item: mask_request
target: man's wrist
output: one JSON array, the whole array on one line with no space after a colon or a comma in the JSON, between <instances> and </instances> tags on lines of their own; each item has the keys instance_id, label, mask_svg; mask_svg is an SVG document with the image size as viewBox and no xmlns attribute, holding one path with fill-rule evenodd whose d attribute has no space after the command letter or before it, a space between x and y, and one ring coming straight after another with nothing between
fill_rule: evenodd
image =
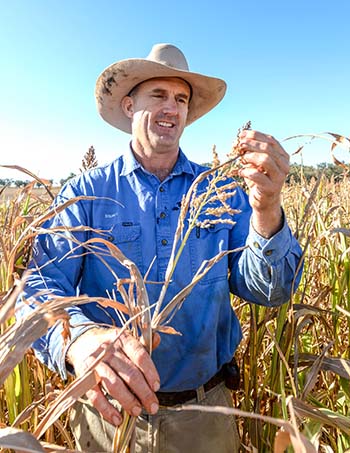
<instances>
[{"instance_id":1,"label":"man's wrist","mask_svg":"<svg viewBox=\"0 0 350 453\"><path fill-rule=\"evenodd\" d=\"M72 340L69 344L66 350L65 357L66 362L70 365L74 367L74 362L73 358L74 354L72 354L72 353L77 345L77 341L78 343L82 338L83 337L89 334L92 334L93 332L101 329L101 327L94 325L92 325L88 327L73 339Z\"/></svg>"},{"instance_id":2,"label":"man's wrist","mask_svg":"<svg viewBox=\"0 0 350 453\"><path fill-rule=\"evenodd\" d=\"M252 218L251 222L254 229L258 234L266 239L269 239L282 229L284 222L284 213L280 205L277 209L261 212L253 211Z\"/></svg>"}]
</instances>

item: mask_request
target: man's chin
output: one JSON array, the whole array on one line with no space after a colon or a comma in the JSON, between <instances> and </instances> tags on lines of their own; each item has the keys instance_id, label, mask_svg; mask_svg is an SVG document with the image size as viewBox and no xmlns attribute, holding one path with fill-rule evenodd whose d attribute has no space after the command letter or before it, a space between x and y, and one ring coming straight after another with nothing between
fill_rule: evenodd
<instances>
[{"instance_id":1,"label":"man's chin","mask_svg":"<svg viewBox=\"0 0 350 453\"><path fill-rule=\"evenodd\" d=\"M174 138L175 137L170 137L166 135L159 135L154 142L156 146L154 147L164 148L162 147L169 148L178 148L179 146L179 140Z\"/></svg>"}]
</instances>

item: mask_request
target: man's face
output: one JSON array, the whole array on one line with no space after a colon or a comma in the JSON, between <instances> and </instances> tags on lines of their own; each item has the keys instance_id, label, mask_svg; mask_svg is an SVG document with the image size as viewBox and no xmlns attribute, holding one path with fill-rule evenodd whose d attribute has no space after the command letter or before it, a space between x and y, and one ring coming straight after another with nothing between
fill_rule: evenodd
<instances>
[{"instance_id":1,"label":"man's face","mask_svg":"<svg viewBox=\"0 0 350 453\"><path fill-rule=\"evenodd\" d=\"M158 78L145 81L138 86L133 94L123 99L124 110L131 119L132 125L133 145L137 147L141 145L143 152L148 153L160 153L177 152L179 147L179 141L185 126L187 117L190 97L190 87L186 82L178 78Z\"/></svg>"}]
</instances>

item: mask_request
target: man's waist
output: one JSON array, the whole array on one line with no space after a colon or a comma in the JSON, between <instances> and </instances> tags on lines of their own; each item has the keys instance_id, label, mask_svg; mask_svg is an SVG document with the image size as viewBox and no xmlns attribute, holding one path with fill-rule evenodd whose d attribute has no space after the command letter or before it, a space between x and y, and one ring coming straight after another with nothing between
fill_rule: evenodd
<instances>
[{"instance_id":1,"label":"man's waist","mask_svg":"<svg viewBox=\"0 0 350 453\"><path fill-rule=\"evenodd\" d=\"M184 404L189 401L197 398L199 389L205 392L209 391L220 383L225 382L225 385L232 390L237 390L239 387L239 382L240 378L239 369L234 358L230 362L226 364L208 381L198 389L188 390L176 392L156 392L160 406L172 406L182 404Z\"/></svg>"}]
</instances>

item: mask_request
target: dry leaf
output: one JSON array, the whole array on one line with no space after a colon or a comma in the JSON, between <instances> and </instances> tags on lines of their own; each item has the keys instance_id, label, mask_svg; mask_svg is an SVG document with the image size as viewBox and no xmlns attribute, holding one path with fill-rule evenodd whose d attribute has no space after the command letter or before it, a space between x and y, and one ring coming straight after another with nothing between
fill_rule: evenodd
<instances>
[{"instance_id":1,"label":"dry leaf","mask_svg":"<svg viewBox=\"0 0 350 453\"><path fill-rule=\"evenodd\" d=\"M0 445L2 448L6 448L17 451L33 453L44 453L44 450L41 445L39 441L30 433L13 428L4 428L0 430Z\"/></svg>"},{"instance_id":2,"label":"dry leaf","mask_svg":"<svg viewBox=\"0 0 350 453\"><path fill-rule=\"evenodd\" d=\"M283 431L280 429L276 434L274 442L274 448L273 452L276 453L284 453L287 447L291 445L290 433L285 431Z\"/></svg>"},{"instance_id":3,"label":"dry leaf","mask_svg":"<svg viewBox=\"0 0 350 453\"><path fill-rule=\"evenodd\" d=\"M323 408L317 408L297 398L293 398L293 406L296 413L301 417L307 417L338 429L342 431L348 435L350 435L350 422L349 417L339 414L327 409Z\"/></svg>"},{"instance_id":4,"label":"dry leaf","mask_svg":"<svg viewBox=\"0 0 350 453\"><path fill-rule=\"evenodd\" d=\"M347 171L349 171L350 170L349 166L342 162L337 159L334 155L332 151L331 152L331 156L334 164L339 166Z\"/></svg>"},{"instance_id":5,"label":"dry leaf","mask_svg":"<svg viewBox=\"0 0 350 453\"><path fill-rule=\"evenodd\" d=\"M306 375L306 380L303 391L301 397L304 401L305 400L307 396L313 388L318 378L319 371L321 370L323 361L325 357L325 355L333 344L333 342L330 342L323 350L322 352L313 363L311 368Z\"/></svg>"},{"instance_id":6,"label":"dry leaf","mask_svg":"<svg viewBox=\"0 0 350 453\"><path fill-rule=\"evenodd\" d=\"M284 431L281 429L277 432L274 443L274 448L273 453L284 453L289 446L293 447L295 453L317 453L316 449L308 439L302 434L298 432L298 436L291 432Z\"/></svg>"},{"instance_id":7,"label":"dry leaf","mask_svg":"<svg viewBox=\"0 0 350 453\"><path fill-rule=\"evenodd\" d=\"M35 437L40 438L50 426L82 396L89 390L99 383L99 378L93 369L76 379L70 384L65 389L48 408L45 412L43 417L33 434Z\"/></svg>"},{"instance_id":8,"label":"dry leaf","mask_svg":"<svg viewBox=\"0 0 350 453\"><path fill-rule=\"evenodd\" d=\"M291 154L292 156L296 155L301 152L304 147L304 145L303 145L299 147L296 151Z\"/></svg>"},{"instance_id":9,"label":"dry leaf","mask_svg":"<svg viewBox=\"0 0 350 453\"><path fill-rule=\"evenodd\" d=\"M350 379L350 360L334 357L324 357L321 366L322 371L330 371L336 374L345 379ZM318 356L313 354L305 353L300 353L298 363L299 366L310 366L317 360ZM295 360L292 356L292 362L295 362Z\"/></svg>"},{"instance_id":10,"label":"dry leaf","mask_svg":"<svg viewBox=\"0 0 350 453\"><path fill-rule=\"evenodd\" d=\"M18 170L28 175L38 182L44 186L47 192L53 201L54 197L55 198L53 194L49 189L49 185L51 185L51 182L45 179L42 179L30 171L26 169L23 167L16 165L0 165L0 167Z\"/></svg>"},{"instance_id":11,"label":"dry leaf","mask_svg":"<svg viewBox=\"0 0 350 453\"><path fill-rule=\"evenodd\" d=\"M335 138L336 141L333 142L331 146L331 151L332 151L340 144L347 144L349 147L350 143L350 139L346 137L336 133L327 132L327 134L328 134Z\"/></svg>"},{"instance_id":12,"label":"dry leaf","mask_svg":"<svg viewBox=\"0 0 350 453\"><path fill-rule=\"evenodd\" d=\"M350 237L350 229L338 227L339 228L334 228L330 230L329 229L329 234L341 233L348 237Z\"/></svg>"},{"instance_id":13,"label":"dry leaf","mask_svg":"<svg viewBox=\"0 0 350 453\"><path fill-rule=\"evenodd\" d=\"M173 327L169 326L160 326L155 329L155 330L162 333L170 334L175 335L179 335L181 336L182 334L174 329Z\"/></svg>"},{"instance_id":14,"label":"dry leaf","mask_svg":"<svg viewBox=\"0 0 350 453\"><path fill-rule=\"evenodd\" d=\"M338 145L342 144L346 144L349 151L350 151L350 139L344 136L335 133L327 132L327 134L328 134L335 138L335 140L331 145L331 156L334 163L334 164L339 166L345 170L348 171L350 170L349 166L344 163L340 161L335 157L333 152Z\"/></svg>"}]
</instances>

